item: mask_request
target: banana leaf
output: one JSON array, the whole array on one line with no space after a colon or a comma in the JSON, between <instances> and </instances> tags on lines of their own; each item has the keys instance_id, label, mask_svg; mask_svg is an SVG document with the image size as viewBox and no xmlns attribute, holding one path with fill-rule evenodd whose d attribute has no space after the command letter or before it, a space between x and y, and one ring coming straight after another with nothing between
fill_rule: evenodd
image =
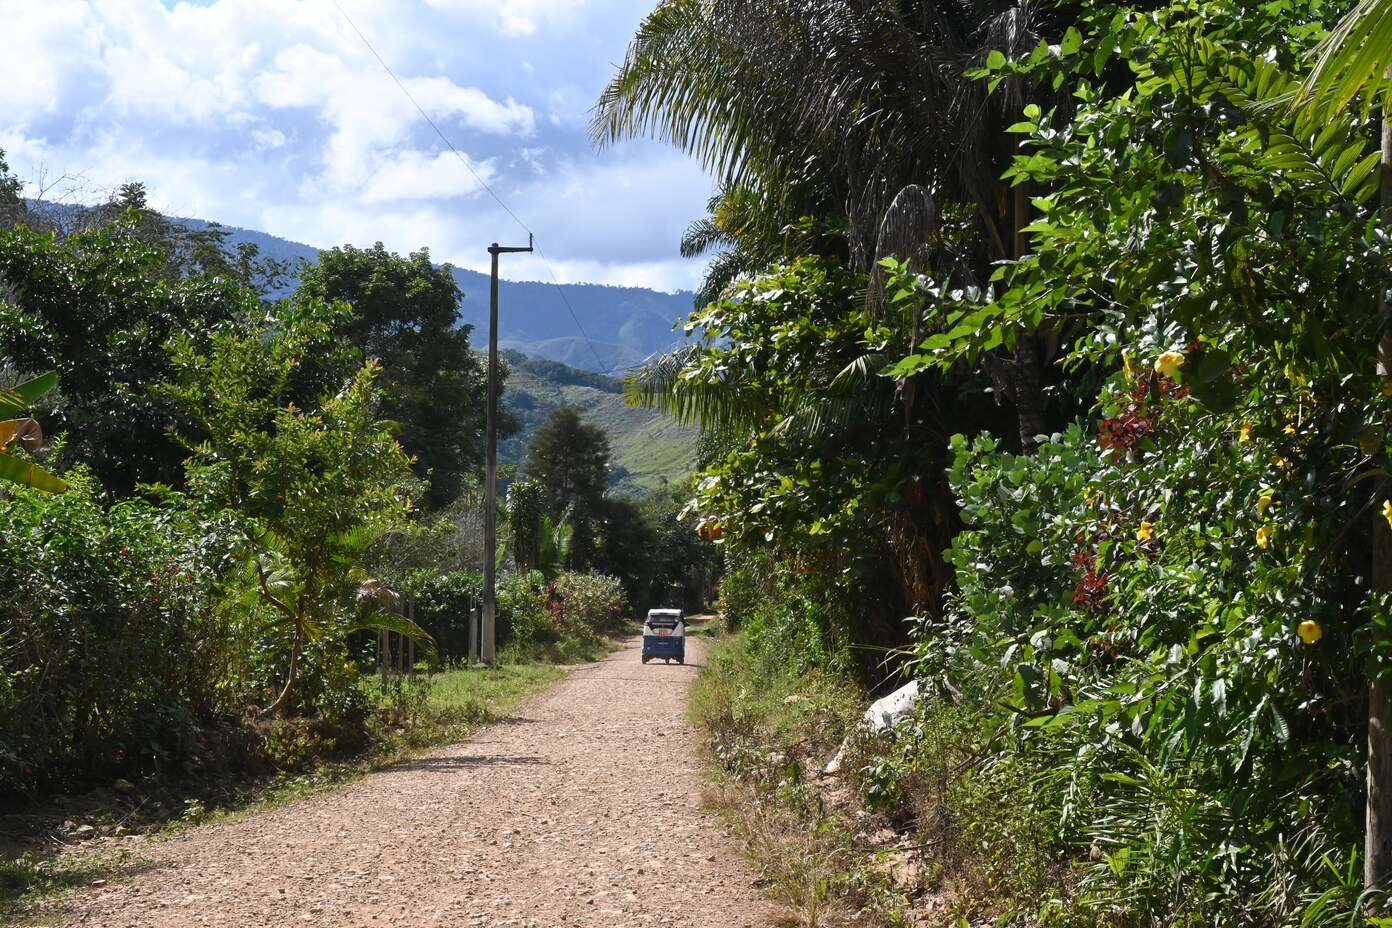
<instances>
[{"instance_id":1,"label":"banana leaf","mask_svg":"<svg viewBox=\"0 0 1392 928\"><path fill-rule=\"evenodd\" d=\"M7 480L45 492L57 494L65 492L69 486L64 480L33 464L21 460L8 454L0 453L0 480Z\"/></svg>"},{"instance_id":2,"label":"banana leaf","mask_svg":"<svg viewBox=\"0 0 1392 928\"><path fill-rule=\"evenodd\" d=\"M0 413L21 412L27 409L41 396L54 388L58 382L56 372L48 372L9 389L0 389Z\"/></svg>"}]
</instances>

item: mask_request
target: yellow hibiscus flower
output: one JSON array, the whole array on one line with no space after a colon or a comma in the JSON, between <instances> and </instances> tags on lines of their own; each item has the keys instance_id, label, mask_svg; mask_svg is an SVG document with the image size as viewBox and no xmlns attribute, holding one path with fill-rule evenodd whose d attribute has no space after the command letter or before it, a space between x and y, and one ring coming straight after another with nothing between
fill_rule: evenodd
<instances>
[{"instance_id":1,"label":"yellow hibiscus flower","mask_svg":"<svg viewBox=\"0 0 1392 928\"><path fill-rule=\"evenodd\" d=\"M1318 641L1322 636L1322 630L1318 624L1312 620L1305 620L1298 625L1297 629L1297 633L1302 640L1307 645L1311 645Z\"/></svg>"},{"instance_id":2,"label":"yellow hibiscus flower","mask_svg":"<svg viewBox=\"0 0 1392 928\"><path fill-rule=\"evenodd\" d=\"M1138 529L1136 535L1138 541L1148 541L1152 539L1154 527L1153 523L1146 521L1142 521Z\"/></svg>"},{"instance_id":3,"label":"yellow hibiscus flower","mask_svg":"<svg viewBox=\"0 0 1392 928\"><path fill-rule=\"evenodd\" d=\"M1256 542L1259 548L1268 548L1273 531L1272 526L1266 525L1258 528L1256 535Z\"/></svg>"},{"instance_id":4,"label":"yellow hibiscus flower","mask_svg":"<svg viewBox=\"0 0 1392 928\"><path fill-rule=\"evenodd\" d=\"M1173 378L1184 364L1185 358L1182 353L1175 351L1167 351L1158 357L1154 364L1155 372L1166 377Z\"/></svg>"}]
</instances>

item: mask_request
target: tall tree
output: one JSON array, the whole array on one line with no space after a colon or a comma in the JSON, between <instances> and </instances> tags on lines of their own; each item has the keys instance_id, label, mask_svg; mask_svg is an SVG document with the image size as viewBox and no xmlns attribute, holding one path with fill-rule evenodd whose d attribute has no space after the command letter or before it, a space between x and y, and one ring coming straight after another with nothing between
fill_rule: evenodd
<instances>
[{"instance_id":1,"label":"tall tree","mask_svg":"<svg viewBox=\"0 0 1392 928\"><path fill-rule=\"evenodd\" d=\"M915 0L664 0L644 22L621 69L601 97L591 129L598 143L646 133L671 142L700 159L726 185L721 207L740 206L714 215L716 229L738 240L737 254L766 255L803 216L827 217L843 227L849 258L863 272L891 253L964 284L985 285L996 265L1020 256L1018 230L1028 223L1028 197L1001 179L1018 142L1008 131L1030 95L1052 100L1053 94L1013 79L988 83L973 77L990 59L1025 57L1048 37L1056 42L1075 10L1072 4L1042 5L1025 0L952 4ZM1045 429L1043 365L1050 349L1028 326L1022 326L1003 353L987 357L998 391L1015 402L1021 443L1027 450ZM759 202L757 222L750 217L750 196ZM697 247L703 228L687 239Z\"/></svg>"},{"instance_id":2,"label":"tall tree","mask_svg":"<svg viewBox=\"0 0 1392 928\"><path fill-rule=\"evenodd\" d=\"M1361 0L1318 47L1316 65L1301 89L1301 99L1313 98L1311 105L1340 118L1357 100L1365 110L1380 109L1381 172L1378 223L1385 234L1392 229L1392 93L1392 0ZM1364 864L1365 889L1386 893L1392 878L1392 681L1384 669L1375 667L1369 687ZM1385 594L1392 592L1392 526L1374 516L1371 576L1374 587ZM1378 346L1378 374L1392 379L1392 330L1388 329L1392 311L1385 282L1379 288L1377 303L1384 330ZM1378 477L1381 496L1392 496L1392 481L1385 475ZM1387 629L1377 628L1374 633L1378 652L1387 646Z\"/></svg>"},{"instance_id":3,"label":"tall tree","mask_svg":"<svg viewBox=\"0 0 1392 928\"><path fill-rule=\"evenodd\" d=\"M463 296L448 264L434 266L425 248L404 258L386 250L380 242L365 250L348 245L321 252L317 263L304 269L296 299L346 300L356 312L340 333L345 340L382 365L383 414L400 425L399 440L414 460L414 472L430 484L423 502L433 510L445 506L459 495L467 475L481 465L484 453L485 370L469 345L470 326L457 325L459 303ZM502 434L506 437L509 423L503 422Z\"/></svg>"},{"instance_id":4,"label":"tall tree","mask_svg":"<svg viewBox=\"0 0 1392 928\"><path fill-rule=\"evenodd\" d=\"M220 332L208 343L181 336L173 341L179 380L165 391L198 429L181 435L190 454L189 491L207 510L233 512L250 545L245 588L285 648L284 683L264 714L281 715L295 707L306 647L319 640L339 641L361 627L381 627L416 637L430 647L428 636L400 617L378 611L364 616L352 607L364 576L360 570L368 546L384 532L408 530L410 470L405 455L379 416L376 365L369 361L339 389L303 407L286 402L287 387L304 357L322 349L334 339L335 305L305 308L285 302L250 326Z\"/></svg>"},{"instance_id":5,"label":"tall tree","mask_svg":"<svg viewBox=\"0 0 1392 928\"><path fill-rule=\"evenodd\" d=\"M545 424L534 432L526 450L524 469L528 478L540 484L547 511L556 522L569 521L574 528L570 557L571 566L590 566L596 544L597 524L608 482L610 454L609 438L602 427L581 422L581 410L574 406L562 406L553 411Z\"/></svg>"},{"instance_id":6,"label":"tall tree","mask_svg":"<svg viewBox=\"0 0 1392 928\"><path fill-rule=\"evenodd\" d=\"M4 150L0 148L0 227L11 227L25 220L28 215L27 204L23 196L23 182L12 173L6 159Z\"/></svg>"},{"instance_id":7,"label":"tall tree","mask_svg":"<svg viewBox=\"0 0 1392 928\"><path fill-rule=\"evenodd\" d=\"M53 435L67 434L59 466L70 460L87 461L108 490L125 495L138 483L181 484L184 450L167 433L178 424L178 413L155 390L174 376L166 345L171 335L204 333L247 318L257 304L255 296L230 279L200 276L171 277L165 273L165 252L142 240L126 219L108 225L83 230L61 239L20 226L0 232L0 282L8 288L6 312L0 313L0 355L25 376L56 371L60 387L37 404Z\"/></svg>"}]
</instances>

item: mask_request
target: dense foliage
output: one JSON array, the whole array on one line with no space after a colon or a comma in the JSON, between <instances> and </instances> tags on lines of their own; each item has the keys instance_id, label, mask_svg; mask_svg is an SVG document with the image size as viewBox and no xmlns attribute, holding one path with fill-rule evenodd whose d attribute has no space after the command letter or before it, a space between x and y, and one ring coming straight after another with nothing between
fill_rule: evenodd
<instances>
[{"instance_id":1,"label":"dense foliage","mask_svg":"<svg viewBox=\"0 0 1392 928\"><path fill-rule=\"evenodd\" d=\"M459 496L467 475L482 464L486 370L469 343L470 326L458 324L462 296L449 264L434 265L426 249L403 258L386 250L379 241L370 250L344 246L320 252L317 262L304 268L295 298L302 300L345 301L355 310L338 322L335 334L380 365L384 392L383 416L398 423L398 439L413 460L415 474L428 482L422 499L429 508L438 509ZM500 437L506 438L515 425L509 419L501 422Z\"/></svg>"},{"instance_id":2,"label":"dense foliage","mask_svg":"<svg viewBox=\"0 0 1392 928\"><path fill-rule=\"evenodd\" d=\"M131 184L68 229L0 229L0 437L8 482L0 494L0 794L199 773L298 768L322 754L362 747L380 703L404 692L377 681L377 639L387 633L414 641L418 672L467 655L467 610L479 593L476 565L479 501L465 494L437 515L421 515L415 502L446 503L475 480L481 439L482 367L455 323L459 294L447 267L435 268L423 251L406 260L378 249L330 251L291 298L274 300L253 284L255 254L222 250L219 234L192 233L148 208L141 185ZM526 573L509 578L499 629L509 658L551 654L573 660L601 649L599 637L626 609L622 585L613 577L561 574L545 585ZM5 172L0 197L22 189ZM38 221L20 203L5 215Z\"/></svg>"},{"instance_id":3,"label":"dense foliage","mask_svg":"<svg viewBox=\"0 0 1392 928\"><path fill-rule=\"evenodd\" d=\"M232 526L225 520L202 520L132 500L109 507L94 477L70 471L68 493L53 496L32 490L8 490L0 514L0 623L0 792L77 782L92 775L120 775L151 766L164 770L198 756L202 725L217 712L237 711L248 694L227 677L230 627L215 609L213 593L219 577L233 568Z\"/></svg>"},{"instance_id":4,"label":"dense foliage","mask_svg":"<svg viewBox=\"0 0 1392 928\"><path fill-rule=\"evenodd\" d=\"M856 774L867 796L911 816L945 800L954 824L918 817L926 845L943 847L942 886L967 873L993 873L993 891L959 896L959 914L1074 924L1319 924L1359 917L1388 874L1362 871L1370 711L1376 742L1386 657L1389 501L1386 217L1378 217L1378 119L1292 104L1314 46L1345 5L1300 2L1022 5L852 4L810 1L783 5L772 35L756 2L747 37L714 19L732 4L661 3L602 102L600 127L611 137L650 129L717 167L734 186L713 212L714 229L761 261L691 320L717 339L644 372L634 394L704 425L710 450L690 509L721 535L732 566L723 588L727 619L748 626L752 647L799 667L838 666L875 640L869 629L912 613L908 667L947 702L926 709L911 739ZM912 60L970 100L989 92L989 104L944 111L931 93L915 112L894 93ZM897 564L907 596L890 603L857 558ZM811 203L820 211L770 249L768 221ZM1014 406L1018 428L978 413L985 389ZM832 146L821 133L867 111L876 116L845 131L861 149ZM927 112L944 114L951 139L908 133ZM931 206L904 246L891 233L913 218L905 202ZM767 124L745 118L769 99L788 104ZM873 33L887 46L872 66L859 59ZM710 52L697 70L679 36ZM861 608L861 625L847 623L841 602ZM920 144L898 154L880 149L911 137ZM1007 854L1023 848L1012 889ZM812 84L824 92L806 102L791 95ZM911 516L923 492L936 508ZM836 557L817 557L822 534Z\"/></svg>"}]
</instances>

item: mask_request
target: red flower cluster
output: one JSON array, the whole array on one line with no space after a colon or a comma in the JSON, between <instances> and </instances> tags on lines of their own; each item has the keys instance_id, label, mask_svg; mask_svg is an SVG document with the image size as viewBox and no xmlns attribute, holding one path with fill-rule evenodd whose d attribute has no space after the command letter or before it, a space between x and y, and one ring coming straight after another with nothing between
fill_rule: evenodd
<instances>
[{"instance_id":1,"label":"red flower cluster","mask_svg":"<svg viewBox=\"0 0 1392 928\"><path fill-rule=\"evenodd\" d=\"M1099 426L1099 442L1103 448L1111 450L1114 461L1129 455L1138 462L1144 454L1143 441L1155 433L1160 417L1159 404L1168 399L1179 399L1189 395L1189 388L1163 376L1144 375L1138 379L1129 396L1121 405L1116 415L1102 420Z\"/></svg>"},{"instance_id":2,"label":"red flower cluster","mask_svg":"<svg viewBox=\"0 0 1392 928\"><path fill-rule=\"evenodd\" d=\"M1072 563L1082 572L1072 594L1073 604L1091 615L1104 615L1110 610L1107 570L1097 567L1095 551L1083 551L1073 556Z\"/></svg>"}]
</instances>

